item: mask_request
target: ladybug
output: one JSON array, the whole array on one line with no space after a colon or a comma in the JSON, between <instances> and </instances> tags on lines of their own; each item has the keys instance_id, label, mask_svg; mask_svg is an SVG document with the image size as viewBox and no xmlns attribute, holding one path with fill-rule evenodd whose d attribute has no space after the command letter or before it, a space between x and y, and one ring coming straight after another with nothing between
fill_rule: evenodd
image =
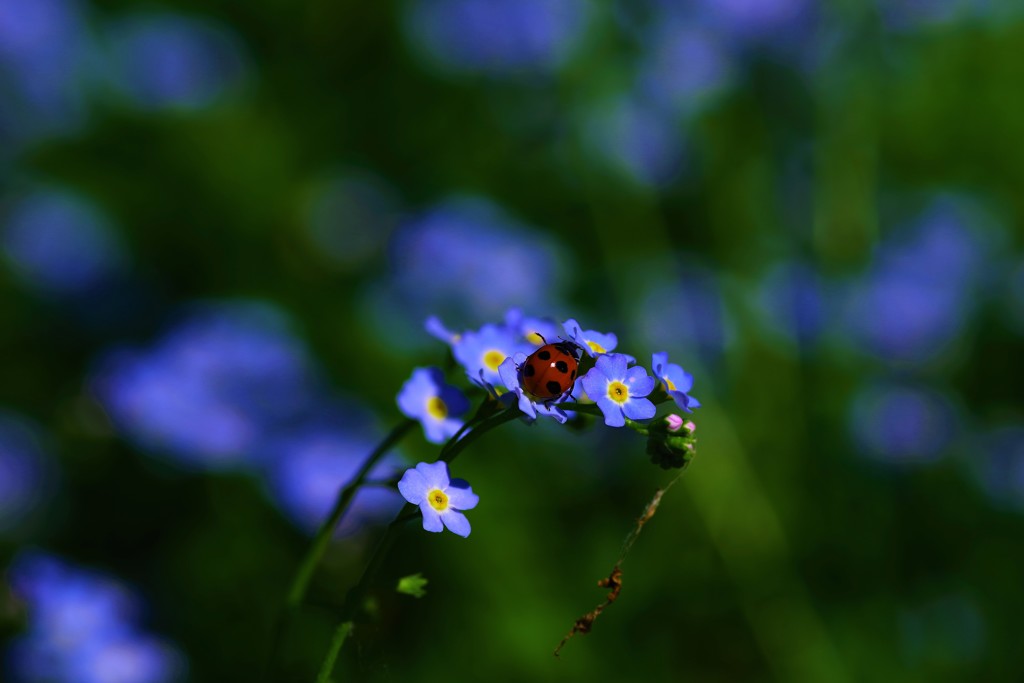
<instances>
[{"instance_id":1,"label":"ladybug","mask_svg":"<svg viewBox=\"0 0 1024 683\"><path fill-rule=\"evenodd\" d=\"M521 368L524 389L535 397L542 399L554 399L571 390L577 375L580 348L572 342L563 341L555 343L546 343L531 354Z\"/></svg>"}]
</instances>

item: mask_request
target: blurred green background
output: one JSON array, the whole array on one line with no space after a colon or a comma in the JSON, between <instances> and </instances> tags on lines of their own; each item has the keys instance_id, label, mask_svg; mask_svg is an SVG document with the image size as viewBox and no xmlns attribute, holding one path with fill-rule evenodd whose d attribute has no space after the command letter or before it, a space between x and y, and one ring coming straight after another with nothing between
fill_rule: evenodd
<instances>
[{"instance_id":1,"label":"blurred green background","mask_svg":"<svg viewBox=\"0 0 1024 683\"><path fill-rule=\"evenodd\" d=\"M469 539L405 528L379 574L373 605L340 655L335 680L879 681L1021 681L1020 620L1024 492L1024 259L1021 254L1024 213L1024 10L1014 1L616 0L200 1L0 0L0 553L5 680L116 683L260 680L288 584L335 493L400 416L394 398L415 367L446 364L449 351L422 326L434 314L456 332L501 322L509 308L619 335L619 349L647 365L662 350L696 377L698 455L625 560L622 597L557 659L550 654L576 618L597 605L622 541L653 492L674 477L649 462L641 437L590 420L580 428L512 423L482 438L452 467L481 497ZM397 502L381 487L361 497L316 574L306 603L290 621L271 680L314 680L344 601ZM416 428L388 464L397 471L438 454ZM398 578L421 571L430 581L421 600L394 592ZM482 398L456 368L448 379Z\"/></svg>"}]
</instances>

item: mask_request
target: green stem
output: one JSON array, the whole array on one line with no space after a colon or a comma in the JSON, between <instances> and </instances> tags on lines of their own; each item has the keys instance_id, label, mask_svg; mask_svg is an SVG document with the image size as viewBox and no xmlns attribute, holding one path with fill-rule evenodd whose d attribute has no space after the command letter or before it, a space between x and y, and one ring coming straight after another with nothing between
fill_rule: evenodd
<instances>
[{"instance_id":1,"label":"green stem","mask_svg":"<svg viewBox=\"0 0 1024 683\"><path fill-rule=\"evenodd\" d=\"M334 667L339 652L345 641L352 631L354 627L353 622L349 621L340 624L336 630L332 640L328 654L316 679L316 683L329 683L330 679L330 674Z\"/></svg>"},{"instance_id":2,"label":"green stem","mask_svg":"<svg viewBox=\"0 0 1024 683\"><path fill-rule=\"evenodd\" d=\"M349 590L340 612L340 623L324 660L317 679L318 683L329 680L339 652L353 626L355 613L363 603L367 592L394 541L396 529L417 516L418 510L416 505L408 503L399 512L384 532L356 585ZM450 463L468 446L485 433L520 416L518 409L510 408L482 420L477 427L468 432L461 439L457 433L442 449L442 457L438 460Z\"/></svg>"},{"instance_id":3,"label":"green stem","mask_svg":"<svg viewBox=\"0 0 1024 683\"><path fill-rule=\"evenodd\" d=\"M286 607L294 608L301 604L313 574L329 544L335 529L347 510L357 490L364 482L373 467L385 453L389 450L417 424L417 420L407 419L394 428L368 457L356 475L341 491L328 517L318 530L310 547L292 583L287 596Z\"/></svg>"}]
</instances>

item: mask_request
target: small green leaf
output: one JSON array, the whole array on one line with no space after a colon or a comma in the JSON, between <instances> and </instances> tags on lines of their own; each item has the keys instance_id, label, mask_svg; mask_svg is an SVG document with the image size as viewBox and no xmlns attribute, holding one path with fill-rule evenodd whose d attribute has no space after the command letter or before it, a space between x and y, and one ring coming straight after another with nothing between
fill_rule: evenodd
<instances>
[{"instance_id":1,"label":"small green leaf","mask_svg":"<svg viewBox=\"0 0 1024 683\"><path fill-rule=\"evenodd\" d=\"M424 588L427 584L428 580L422 576L422 573L417 573L412 575L406 576L399 579L396 589L399 593L407 594L417 598L421 598L427 594Z\"/></svg>"}]
</instances>

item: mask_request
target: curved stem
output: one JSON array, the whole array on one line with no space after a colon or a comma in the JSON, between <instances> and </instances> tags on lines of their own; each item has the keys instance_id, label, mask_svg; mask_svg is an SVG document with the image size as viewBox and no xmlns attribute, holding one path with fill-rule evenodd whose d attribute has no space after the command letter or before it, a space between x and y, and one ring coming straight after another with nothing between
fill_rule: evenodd
<instances>
[{"instance_id":1,"label":"curved stem","mask_svg":"<svg viewBox=\"0 0 1024 683\"><path fill-rule=\"evenodd\" d=\"M350 589L342 606L340 614L340 622L320 670L317 681L329 681L339 652L354 624L354 617L359 607L364 601L367 592L394 541L395 530L409 520L416 518L419 508L415 505L407 503L388 526L378 543L357 584ZM510 408L482 420L478 425L459 439L457 433L442 449L443 456L438 460L449 463L470 444L490 430L516 418L522 414L515 408Z\"/></svg>"},{"instance_id":2,"label":"curved stem","mask_svg":"<svg viewBox=\"0 0 1024 683\"><path fill-rule=\"evenodd\" d=\"M318 530L310 547L292 583L287 596L286 605L289 609L298 606L304 598L310 580L329 543L335 529L347 510L357 490L364 482L372 469L384 454L392 448L418 422L408 418L394 428L368 457L356 475L340 492L328 517Z\"/></svg>"}]
</instances>

